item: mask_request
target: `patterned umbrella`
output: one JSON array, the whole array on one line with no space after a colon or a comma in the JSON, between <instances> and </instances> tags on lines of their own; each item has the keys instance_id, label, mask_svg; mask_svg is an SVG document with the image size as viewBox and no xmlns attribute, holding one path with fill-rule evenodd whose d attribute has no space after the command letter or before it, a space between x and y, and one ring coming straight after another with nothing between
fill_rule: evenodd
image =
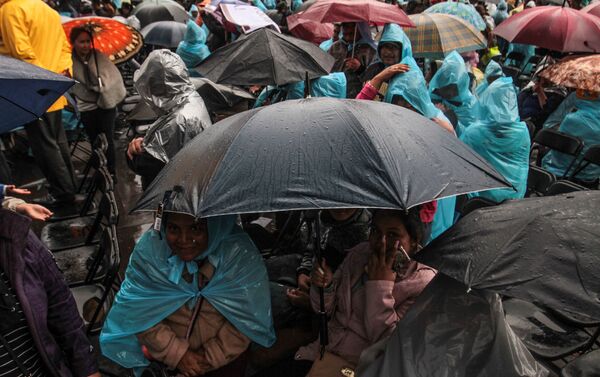
<instances>
[{"instance_id":1,"label":"patterned umbrella","mask_svg":"<svg viewBox=\"0 0 600 377\"><path fill-rule=\"evenodd\" d=\"M430 14L421 13L409 16L411 20L415 23L416 28L407 28L405 32L411 42L414 56L419 58L442 59L451 52L456 50L460 53L484 49L487 45L485 37L471 24L458 17L446 14L438 14L434 13Z\"/></svg>"},{"instance_id":2,"label":"patterned umbrella","mask_svg":"<svg viewBox=\"0 0 600 377\"><path fill-rule=\"evenodd\" d=\"M568 57L553 65L547 68L540 73L540 77L544 78L558 85L587 91L600 92L600 55L579 56L574 56Z\"/></svg>"},{"instance_id":3,"label":"patterned umbrella","mask_svg":"<svg viewBox=\"0 0 600 377\"><path fill-rule=\"evenodd\" d=\"M479 30L486 30L486 23L476 10L472 5L456 2L448 1L439 3L432 6L426 9L424 13L439 13L453 15L463 19L468 22L474 26Z\"/></svg>"},{"instance_id":4,"label":"patterned umbrella","mask_svg":"<svg viewBox=\"0 0 600 377\"><path fill-rule=\"evenodd\" d=\"M113 63L118 64L126 61L133 57L139 51L143 44L143 39L139 32L133 28L110 18L98 17L86 17L69 20L62 25L68 39L73 28L79 26L87 26L92 33L94 48L108 56Z\"/></svg>"}]
</instances>

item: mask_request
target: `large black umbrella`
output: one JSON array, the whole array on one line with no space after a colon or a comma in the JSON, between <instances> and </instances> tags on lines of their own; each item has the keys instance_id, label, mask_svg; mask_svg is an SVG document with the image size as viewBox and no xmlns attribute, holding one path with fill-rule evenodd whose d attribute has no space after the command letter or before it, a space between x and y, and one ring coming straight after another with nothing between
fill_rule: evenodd
<instances>
[{"instance_id":1,"label":"large black umbrella","mask_svg":"<svg viewBox=\"0 0 600 377\"><path fill-rule=\"evenodd\" d=\"M186 30L186 25L175 21L158 21L150 24L144 27L141 31L145 44L169 48L176 48L184 38Z\"/></svg>"},{"instance_id":2,"label":"large black umbrella","mask_svg":"<svg viewBox=\"0 0 600 377\"><path fill-rule=\"evenodd\" d=\"M510 186L491 166L459 140L430 120L404 108L381 102L324 98L287 101L237 114L213 125L186 145L159 174L136 205L135 210L155 210L166 192L175 188L170 206L174 211L189 213L202 217L242 213L332 208L353 208L360 207L405 209L432 200L463 193Z\"/></svg>"},{"instance_id":3,"label":"large black umbrella","mask_svg":"<svg viewBox=\"0 0 600 377\"><path fill-rule=\"evenodd\" d=\"M38 118L76 82L66 77L19 60L0 55L0 114L0 134L14 129Z\"/></svg>"},{"instance_id":4,"label":"large black umbrella","mask_svg":"<svg viewBox=\"0 0 600 377\"><path fill-rule=\"evenodd\" d=\"M471 213L416 255L416 259L462 282L470 288L489 290L537 304L566 312L574 316L586 316L600 321L600 280L597 275L600 257L600 191L586 191L558 196L526 199L508 202L501 205L478 210Z\"/></svg>"},{"instance_id":5,"label":"large black umbrella","mask_svg":"<svg viewBox=\"0 0 600 377\"><path fill-rule=\"evenodd\" d=\"M239 85L282 85L304 80L307 74L310 79L326 75L332 70L335 59L312 43L286 35L277 32L267 28L263 28L239 38L238 40L215 51L195 69L203 76L217 83Z\"/></svg>"},{"instance_id":6,"label":"large black umbrella","mask_svg":"<svg viewBox=\"0 0 600 377\"><path fill-rule=\"evenodd\" d=\"M505 319L502 302L497 294L475 291L466 294L466 286L440 273L418 297L389 338L364 352L356 375L363 377L410 377L417 376L440 377L485 377L492 376L515 377L544 377L548 375L548 371L536 361L519 338L515 334Z\"/></svg>"},{"instance_id":7,"label":"large black umbrella","mask_svg":"<svg viewBox=\"0 0 600 377\"><path fill-rule=\"evenodd\" d=\"M144 0L138 5L134 9L133 13L140 21L141 26L144 27L152 23L160 21L174 21L184 23L189 19L189 15L183 6L172 0Z\"/></svg>"}]
</instances>

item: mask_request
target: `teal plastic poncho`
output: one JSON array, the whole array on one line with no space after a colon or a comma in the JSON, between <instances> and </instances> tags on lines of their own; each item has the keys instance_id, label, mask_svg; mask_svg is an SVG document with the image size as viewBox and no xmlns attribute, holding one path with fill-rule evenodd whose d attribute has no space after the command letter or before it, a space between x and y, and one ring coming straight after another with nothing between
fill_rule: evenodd
<instances>
[{"instance_id":1,"label":"teal plastic poncho","mask_svg":"<svg viewBox=\"0 0 600 377\"><path fill-rule=\"evenodd\" d=\"M202 290L198 290L197 263L184 262L171 252L164 235L150 229L138 241L131 257L124 281L105 322L100 338L102 353L115 362L127 368L138 368L148 365L149 361L145 359L136 334L147 330L167 317L184 305L193 306L201 295L222 315L241 332L255 342L265 347L271 346L275 341L267 273L261 256L249 237L236 226L234 216L208 218L209 247L198 259L206 258L215 268L214 276ZM184 267L193 275L193 281L189 284L181 277Z\"/></svg>"},{"instance_id":2,"label":"teal plastic poncho","mask_svg":"<svg viewBox=\"0 0 600 377\"><path fill-rule=\"evenodd\" d=\"M333 38L330 38L330 39L323 41L318 47L324 51L328 52L331 47L333 44L334 43Z\"/></svg>"},{"instance_id":3,"label":"teal plastic poncho","mask_svg":"<svg viewBox=\"0 0 600 377\"><path fill-rule=\"evenodd\" d=\"M402 59L401 63L410 66L410 71L400 74L395 75L390 82L383 102L392 103L394 96L399 95L405 100L422 115L428 118L438 118L450 123L441 110L432 103L425 79L420 69L412 56Z\"/></svg>"},{"instance_id":4,"label":"teal plastic poncho","mask_svg":"<svg viewBox=\"0 0 600 377\"><path fill-rule=\"evenodd\" d=\"M491 59L485 70L484 80L476 89L476 93L477 97L481 97L484 91L488 88L489 82L496 79L504 76L502 68L498 63Z\"/></svg>"},{"instance_id":5,"label":"teal plastic poncho","mask_svg":"<svg viewBox=\"0 0 600 377\"><path fill-rule=\"evenodd\" d=\"M495 25L497 26L504 21L509 17L507 4L504 0L500 0L497 6L497 9L492 16L494 20Z\"/></svg>"},{"instance_id":6,"label":"teal plastic poncho","mask_svg":"<svg viewBox=\"0 0 600 377\"><path fill-rule=\"evenodd\" d=\"M198 13L198 7L194 4L192 4L188 12L189 15L191 20L195 20L195 16L194 18L193 13L194 11Z\"/></svg>"},{"instance_id":7,"label":"teal plastic poncho","mask_svg":"<svg viewBox=\"0 0 600 377\"><path fill-rule=\"evenodd\" d=\"M314 97L346 98L346 85L347 83L345 74L342 72L335 72L328 75L320 77L311 81L311 96ZM299 99L304 98L304 93L305 85L304 81L290 84L287 85L287 93L286 100Z\"/></svg>"},{"instance_id":8,"label":"teal plastic poncho","mask_svg":"<svg viewBox=\"0 0 600 377\"><path fill-rule=\"evenodd\" d=\"M572 169L578 164L584 154L590 146L600 144L600 99L590 100L575 97L573 104L572 112L568 113L564 118L558 130L567 134L580 138L584 143L584 147L578 159L573 165ZM560 177L563 176L566 170L573 160L573 157L553 150L550 150L544 157L542 161L542 167ZM594 164L589 164L587 167L577 174L576 178L587 181L592 181L600 177L600 167Z\"/></svg>"},{"instance_id":9,"label":"teal plastic poncho","mask_svg":"<svg viewBox=\"0 0 600 377\"><path fill-rule=\"evenodd\" d=\"M303 0L292 0L291 7L291 11L294 12L303 4Z\"/></svg>"},{"instance_id":10,"label":"teal plastic poncho","mask_svg":"<svg viewBox=\"0 0 600 377\"><path fill-rule=\"evenodd\" d=\"M409 39L400 26L396 24L385 24L381 37L379 41L377 55L380 62L379 50L384 44L391 43L401 44L401 48L402 54L400 60L402 60L408 57L413 57L412 51L412 47L411 43Z\"/></svg>"},{"instance_id":11,"label":"teal plastic poncho","mask_svg":"<svg viewBox=\"0 0 600 377\"><path fill-rule=\"evenodd\" d=\"M526 124L521 122L518 114L517 93L511 77L504 77L493 82L483 94L480 100L480 121L466 128L460 138L488 162L510 182L516 190L510 189L497 189L473 194L469 196L479 196L488 198L496 202L500 202L507 199L516 199L525 197L529 165L530 137Z\"/></svg>"},{"instance_id":12,"label":"teal plastic poncho","mask_svg":"<svg viewBox=\"0 0 600 377\"><path fill-rule=\"evenodd\" d=\"M261 0L252 0L252 5L253 5L261 10L266 13L268 10L268 9L265 5Z\"/></svg>"},{"instance_id":13,"label":"teal plastic poncho","mask_svg":"<svg viewBox=\"0 0 600 377\"><path fill-rule=\"evenodd\" d=\"M207 37L203 29L192 20L188 20L186 32L183 41L181 41L176 51L176 52L182 59L189 71L190 70L197 66L210 55L209 49L205 43Z\"/></svg>"},{"instance_id":14,"label":"teal plastic poncho","mask_svg":"<svg viewBox=\"0 0 600 377\"><path fill-rule=\"evenodd\" d=\"M535 46L515 43L510 43L508 48L507 55L513 52L518 52L524 55L524 58L519 65L517 62L511 59L506 59L504 65L509 65L518 66L522 71L522 73L527 75L532 73L534 67L530 64L527 64L530 58L535 55Z\"/></svg>"},{"instance_id":15,"label":"teal plastic poncho","mask_svg":"<svg viewBox=\"0 0 600 377\"><path fill-rule=\"evenodd\" d=\"M430 81L429 89L431 100L441 102L446 106L455 112L459 122L459 126L456 129L458 137L466 127L467 128L478 120L478 99L470 92L470 78L465 64L463 59L458 52L452 51L444 60L442 65Z\"/></svg>"},{"instance_id":16,"label":"teal plastic poncho","mask_svg":"<svg viewBox=\"0 0 600 377\"><path fill-rule=\"evenodd\" d=\"M274 0L262 0L262 2L265 6L267 9L271 10L276 8L277 2Z\"/></svg>"}]
</instances>

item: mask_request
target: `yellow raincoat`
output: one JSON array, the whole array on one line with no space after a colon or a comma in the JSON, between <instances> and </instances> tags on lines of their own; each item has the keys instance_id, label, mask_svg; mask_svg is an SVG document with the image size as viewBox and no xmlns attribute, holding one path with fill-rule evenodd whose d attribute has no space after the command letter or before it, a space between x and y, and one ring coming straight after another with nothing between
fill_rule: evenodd
<instances>
[{"instance_id":1,"label":"yellow raincoat","mask_svg":"<svg viewBox=\"0 0 600 377\"><path fill-rule=\"evenodd\" d=\"M60 15L41 0L0 0L0 54L7 55L60 74L66 71L72 72L71 48L61 24ZM67 103L65 98L61 97L49 108L48 112L61 110Z\"/></svg>"}]
</instances>

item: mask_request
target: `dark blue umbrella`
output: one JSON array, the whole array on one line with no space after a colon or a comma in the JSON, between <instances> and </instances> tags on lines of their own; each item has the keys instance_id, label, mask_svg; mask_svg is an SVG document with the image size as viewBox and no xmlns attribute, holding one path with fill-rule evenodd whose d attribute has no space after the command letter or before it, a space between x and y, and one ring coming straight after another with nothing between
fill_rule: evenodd
<instances>
[{"instance_id":1,"label":"dark blue umbrella","mask_svg":"<svg viewBox=\"0 0 600 377\"><path fill-rule=\"evenodd\" d=\"M0 114L0 134L11 131L40 117L62 95L73 85L76 81L22 61L5 56L0 55Z\"/></svg>"}]
</instances>

